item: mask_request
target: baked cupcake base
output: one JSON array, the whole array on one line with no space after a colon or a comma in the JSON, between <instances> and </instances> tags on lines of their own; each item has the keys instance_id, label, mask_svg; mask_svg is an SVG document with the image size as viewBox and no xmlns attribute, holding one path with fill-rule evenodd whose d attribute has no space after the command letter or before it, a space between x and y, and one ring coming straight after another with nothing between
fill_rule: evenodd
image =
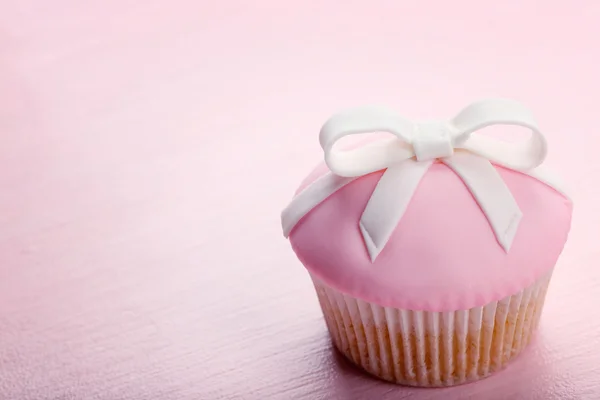
<instances>
[{"instance_id":1,"label":"baked cupcake base","mask_svg":"<svg viewBox=\"0 0 600 400\"><path fill-rule=\"evenodd\" d=\"M441 387L462 384L482 379L503 368L528 345L538 325L551 276L551 272L527 288L513 295L480 307L450 312L413 311L384 307L354 298L329 287L313 276L313 281L330 335L336 348L353 363L370 373L385 380L404 385L426 387Z\"/></svg>"}]
</instances>

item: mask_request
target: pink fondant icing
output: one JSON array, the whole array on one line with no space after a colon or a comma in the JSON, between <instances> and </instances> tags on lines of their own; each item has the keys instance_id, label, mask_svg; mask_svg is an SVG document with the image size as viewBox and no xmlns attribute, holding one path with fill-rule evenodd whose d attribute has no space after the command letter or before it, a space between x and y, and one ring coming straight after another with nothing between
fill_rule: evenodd
<instances>
[{"instance_id":1,"label":"pink fondant icing","mask_svg":"<svg viewBox=\"0 0 600 400\"><path fill-rule=\"evenodd\" d=\"M453 171L441 163L435 163L421 181L406 211L389 241L375 262L371 262L358 226L359 219L383 171L361 177L336 192L306 215L291 232L290 239L294 251L311 274L337 290L358 298L385 306L415 310L446 311L472 308L506 297L527 287L554 267L566 241L571 223L572 203L554 189L524 174L496 166L523 213L523 217L511 249L508 253L499 245L484 215L465 185ZM328 168L323 164L313 171L300 186L299 191L326 172Z\"/></svg>"}]
</instances>

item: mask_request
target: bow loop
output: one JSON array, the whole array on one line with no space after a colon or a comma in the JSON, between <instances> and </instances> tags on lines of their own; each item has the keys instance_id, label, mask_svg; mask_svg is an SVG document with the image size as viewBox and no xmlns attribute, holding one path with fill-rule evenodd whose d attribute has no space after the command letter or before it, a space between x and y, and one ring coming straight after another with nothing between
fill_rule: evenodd
<instances>
[{"instance_id":1,"label":"bow loop","mask_svg":"<svg viewBox=\"0 0 600 400\"><path fill-rule=\"evenodd\" d=\"M487 159L494 163L514 170L525 171L535 168L543 163L547 153L547 143L539 129L532 113L520 103L507 99L490 99L474 103L465 108L449 122L456 131L455 142L457 148L462 148ZM524 127L531 130L531 135L527 140L516 142L507 142L480 135L472 134L481 129L496 125L507 125Z\"/></svg>"},{"instance_id":2,"label":"bow loop","mask_svg":"<svg viewBox=\"0 0 600 400\"><path fill-rule=\"evenodd\" d=\"M325 161L331 171L339 176L348 177L357 177L386 168L390 165L401 162L414 156L410 145L414 128L414 124L398 115L394 111L384 108L371 106L351 109L334 115L325 123L320 132L319 140L324 152ZM335 144L345 136L370 133L385 132L393 134L398 139L382 141L356 149L342 151L334 148Z\"/></svg>"}]
</instances>

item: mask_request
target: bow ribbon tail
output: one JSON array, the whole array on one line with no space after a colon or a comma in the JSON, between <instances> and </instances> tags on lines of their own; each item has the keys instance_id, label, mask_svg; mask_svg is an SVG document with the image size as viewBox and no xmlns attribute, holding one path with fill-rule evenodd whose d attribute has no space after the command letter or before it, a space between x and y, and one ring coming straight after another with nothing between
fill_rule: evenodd
<instances>
[{"instance_id":1,"label":"bow ribbon tail","mask_svg":"<svg viewBox=\"0 0 600 400\"><path fill-rule=\"evenodd\" d=\"M509 250L517 231L518 226L522 217L522 213L514 198L498 172L490 162L486 159L475 155L462 152L456 152L453 157L441 160L458 175L471 192L487 219L500 245L507 251Z\"/></svg>"},{"instance_id":2,"label":"bow ribbon tail","mask_svg":"<svg viewBox=\"0 0 600 400\"><path fill-rule=\"evenodd\" d=\"M281 215L281 219L284 236L287 238L292 230L299 221L315 207L321 203L337 191L357 178L353 177L341 177L331 173L327 173L312 183L294 197L290 204L284 209Z\"/></svg>"},{"instance_id":3,"label":"bow ribbon tail","mask_svg":"<svg viewBox=\"0 0 600 400\"><path fill-rule=\"evenodd\" d=\"M407 208L419 183L434 161L418 162L410 158L387 169L380 179L371 196L360 219L359 226L371 260L374 261L386 244L399 222Z\"/></svg>"}]
</instances>

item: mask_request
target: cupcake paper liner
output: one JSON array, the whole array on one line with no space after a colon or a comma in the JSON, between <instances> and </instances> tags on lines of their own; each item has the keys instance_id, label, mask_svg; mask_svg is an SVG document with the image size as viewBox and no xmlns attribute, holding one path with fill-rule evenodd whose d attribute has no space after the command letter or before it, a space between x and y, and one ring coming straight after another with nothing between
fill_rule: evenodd
<instances>
[{"instance_id":1,"label":"cupcake paper liner","mask_svg":"<svg viewBox=\"0 0 600 400\"><path fill-rule=\"evenodd\" d=\"M313 276L313 281L330 335L335 346L346 358L369 373L385 380L405 385L427 387L451 386L479 380L505 367L510 360L517 356L530 341L538 325L551 276L551 272L522 291L498 301L491 302L482 307L446 312L414 311L380 306L344 294L326 285Z\"/></svg>"}]
</instances>

